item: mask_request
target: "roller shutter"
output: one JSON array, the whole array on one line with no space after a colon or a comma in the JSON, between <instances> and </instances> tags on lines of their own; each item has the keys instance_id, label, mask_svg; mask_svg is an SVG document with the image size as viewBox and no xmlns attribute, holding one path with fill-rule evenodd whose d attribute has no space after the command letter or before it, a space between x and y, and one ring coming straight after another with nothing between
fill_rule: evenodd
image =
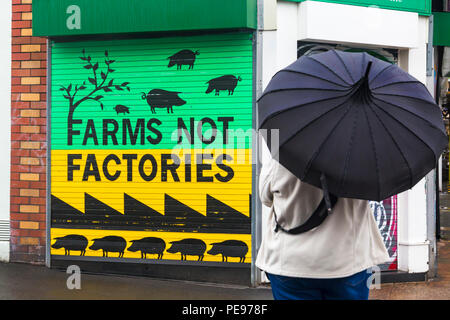
<instances>
[{"instance_id":1,"label":"roller shutter","mask_svg":"<svg viewBox=\"0 0 450 320\"><path fill-rule=\"evenodd\" d=\"M50 188L51 210L50 217L51 259L67 258L92 261L187 264L251 265L251 228L253 77L252 35L245 33L105 41L53 42L51 50L50 119L51 179Z\"/></svg>"}]
</instances>

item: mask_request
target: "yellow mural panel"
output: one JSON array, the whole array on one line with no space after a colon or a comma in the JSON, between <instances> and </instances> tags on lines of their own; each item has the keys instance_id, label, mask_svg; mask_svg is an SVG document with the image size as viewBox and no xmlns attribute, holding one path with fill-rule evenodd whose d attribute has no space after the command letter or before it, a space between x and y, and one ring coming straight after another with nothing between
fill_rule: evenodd
<instances>
[{"instance_id":1,"label":"yellow mural panel","mask_svg":"<svg viewBox=\"0 0 450 320\"><path fill-rule=\"evenodd\" d=\"M165 210L165 194L185 204L201 214L206 215L206 198L207 194L225 203L246 216L250 216L249 207L249 196L251 192L251 177L252 173L251 156L251 150L246 149L236 150L179 150L175 153L171 150L132 150L52 150L51 155L52 161L51 176L52 194L82 212L85 212L85 192L119 212L124 213L124 193L145 204L162 214Z\"/></svg>"},{"instance_id":2,"label":"yellow mural panel","mask_svg":"<svg viewBox=\"0 0 450 320\"><path fill-rule=\"evenodd\" d=\"M233 234L230 240L230 234L188 233L108 230L73 229L52 228L51 232L52 244L51 255L65 255L74 257L82 255L88 257L105 257L105 251L111 249L107 254L107 258L121 258L142 259L145 252L145 259L152 260L158 259L182 261L182 253L186 253L183 261L205 261L214 262L247 263L251 262L251 236L247 234ZM183 246L182 241L187 241L191 246ZM150 239L146 242L145 241L138 242L143 239ZM87 240L82 242L83 237ZM81 249L86 250L83 254Z\"/></svg>"}]
</instances>

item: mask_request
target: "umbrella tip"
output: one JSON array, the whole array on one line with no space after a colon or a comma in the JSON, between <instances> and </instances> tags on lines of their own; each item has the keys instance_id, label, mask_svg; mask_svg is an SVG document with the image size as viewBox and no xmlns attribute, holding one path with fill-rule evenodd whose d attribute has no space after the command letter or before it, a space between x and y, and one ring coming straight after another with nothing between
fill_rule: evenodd
<instances>
[{"instance_id":1,"label":"umbrella tip","mask_svg":"<svg viewBox=\"0 0 450 320\"><path fill-rule=\"evenodd\" d=\"M369 61L365 72L365 76L363 77L368 78L368 74L369 75L372 64L372 61Z\"/></svg>"}]
</instances>

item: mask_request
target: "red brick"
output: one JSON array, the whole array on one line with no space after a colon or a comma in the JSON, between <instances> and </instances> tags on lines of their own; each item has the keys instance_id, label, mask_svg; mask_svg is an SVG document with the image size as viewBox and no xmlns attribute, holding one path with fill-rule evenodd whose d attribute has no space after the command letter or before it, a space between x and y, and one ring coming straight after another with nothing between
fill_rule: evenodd
<instances>
[{"instance_id":1,"label":"red brick","mask_svg":"<svg viewBox=\"0 0 450 320\"><path fill-rule=\"evenodd\" d=\"M39 189L45 189L46 187L46 182L42 181L30 181L30 188Z\"/></svg>"},{"instance_id":2,"label":"red brick","mask_svg":"<svg viewBox=\"0 0 450 320\"><path fill-rule=\"evenodd\" d=\"M26 189L30 188L30 182L28 181L15 181L11 183L11 188L16 188L21 189L25 188ZM19 211L19 209L18 207L16 211Z\"/></svg>"},{"instance_id":3,"label":"red brick","mask_svg":"<svg viewBox=\"0 0 450 320\"><path fill-rule=\"evenodd\" d=\"M31 102L30 107L34 109L46 109L47 107L47 102L43 101L45 102L40 101L42 102L33 102L35 101Z\"/></svg>"},{"instance_id":4,"label":"red brick","mask_svg":"<svg viewBox=\"0 0 450 320\"><path fill-rule=\"evenodd\" d=\"M32 5L28 4L21 5L13 4L12 8L12 12L31 12L32 10Z\"/></svg>"},{"instance_id":5,"label":"red brick","mask_svg":"<svg viewBox=\"0 0 450 320\"><path fill-rule=\"evenodd\" d=\"M14 85L20 85L22 83L22 79L18 77L12 77L11 80L11 84Z\"/></svg>"},{"instance_id":6,"label":"red brick","mask_svg":"<svg viewBox=\"0 0 450 320\"><path fill-rule=\"evenodd\" d=\"M30 75L33 76L46 76L46 70L44 69L29 69L27 70L31 70Z\"/></svg>"},{"instance_id":7,"label":"red brick","mask_svg":"<svg viewBox=\"0 0 450 320\"><path fill-rule=\"evenodd\" d=\"M11 80L11 84L14 85L20 85L21 83L21 78L19 77L12 77Z\"/></svg>"},{"instance_id":8,"label":"red brick","mask_svg":"<svg viewBox=\"0 0 450 320\"><path fill-rule=\"evenodd\" d=\"M46 157L46 152L48 151L44 150L30 150L30 153L32 157Z\"/></svg>"},{"instance_id":9,"label":"red brick","mask_svg":"<svg viewBox=\"0 0 450 320\"><path fill-rule=\"evenodd\" d=\"M26 134L14 133L15 134L11 134L11 140L14 141L29 141L31 136L30 134ZM26 119L28 118L23 118Z\"/></svg>"},{"instance_id":10,"label":"red brick","mask_svg":"<svg viewBox=\"0 0 450 320\"><path fill-rule=\"evenodd\" d=\"M12 44L30 44L32 40L32 37L12 37L12 41L11 39Z\"/></svg>"},{"instance_id":11,"label":"red brick","mask_svg":"<svg viewBox=\"0 0 450 320\"><path fill-rule=\"evenodd\" d=\"M29 125L30 123L30 119L28 118L13 118L12 121L13 124L16 125ZM23 133L26 134L28 133Z\"/></svg>"},{"instance_id":12,"label":"red brick","mask_svg":"<svg viewBox=\"0 0 450 320\"><path fill-rule=\"evenodd\" d=\"M20 173L31 172L29 166L19 165L11 165L11 172L17 173L15 172Z\"/></svg>"},{"instance_id":13,"label":"red brick","mask_svg":"<svg viewBox=\"0 0 450 320\"><path fill-rule=\"evenodd\" d=\"M20 164L20 161L21 157L17 157L13 156L11 158L11 164Z\"/></svg>"},{"instance_id":14,"label":"red brick","mask_svg":"<svg viewBox=\"0 0 450 320\"><path fill-rule=\"evenodd\" d=\"M21 20L19 21L12 21L12 29L18 29L27 28L31 28L31 21L29 20L24 20L26 21ZM20 33L19 34L20 36Z\"/></svg>"},{"instance_id":15,"label":"red brick","mask_svg":"<svg viewBox=\"0 0 450 320\"><path fill-rule=\"evenodd\" d=\"M21 35L21 29L12 29L12 37L22 36Z\"/></svg>"},{"instance_id":16,"label":"red brick","mask_svg":"<svg viewBox=\"0 0 450 320\"><path fill-rule=\"evenodd\" d=\"M37 230L27 229L27 236L34 237L43 238L45 240L46 233L45 230Z\"/></svg>"},{"instance_id":17,"label":"red brick","mask_svg":"<svg viewBox=\"0 0 450 320\"><path fill-rule=\"evenodd\" d=\"M11 229L17 229L19 226L19 222L17 221L11 221L10 224Z\"/></svg>"},{"instance_id":18,"label":"red brick","mask_svg":"<svg viewBox=\"0 0 450 320\"><path fill-rule=\"evenodd\" d=\"M15 204L30 204L30 198L28 197L11 197L10 199L10 203Z\"/></svg>"},{"instance_id":19,"label":"red brick","mask_svg":"<svg viewBox=\"0 0 450 320\"><path fill-rule=\"evenodd\" d=\"M14 85L12 86L11 87L11 92L22 93L22 92L29 93L31 91L31 87L30 86Z\"/></svg>"},{"instance_id":20,"label":"red brick","mask_svg":"<svg viewBox=\"0 0 450 320\"><path fill-rule=\"evenodd\" d=\"M14 133L20 133L20 126L11 126L11 132Z\"/></svg>"},{"instance_id":21,"label":"red brick","mask_svg":"<svg viewBox=\"0 0 450 320\"><path fill-rule=\"evenodd\" d=\"M40 51L42 52L32 52L31 55L31 59L34 60L46 60L47 58L47 53L46 55L45 50Z\"/></svg>"},{"instance_id":22,"label":"red brick","mask_svg":"<svg viewBox=\"0 0 450 320\"><path fill-rule=\"evenodd\" d=\"M35 141L40 141L45 142L47 140L47 136L44 134L31 134L30 136L30 140ZM47 120L45 118L41 118L38 120L45 121Z\"/></svg>"},{"instance_id":23,"label":"red brick","mask_svg":"<svg viewBox=\"0 0 450 320\"><path fill-rule=\"evenodd\" d=\"M30 76L31 74L31 69L12 69L11 73L13 77L17 77ZM12 98L12 102L13 101L17 99Z\"/></svg>"},{"instance_id":24,"label":"red brick","mask_svg":"<svg viewBox=\"0 0 450 320\"><path fill-rule=\"evenodd\" d=\"M28 53L12 53L12 60L30 60L32 54Z\"/></svg>"},{"instance_id":25,"label":"red brick","mask_svg":"<svg viewBox=\"0 0 450 320\"><path fill-rule=\"evenodd\" d=\"M28 101L12 101L12 108L17 109L27 109L31 107L31 103ZM16 110L19 111L20 113L20 110Z\"/></svg>"},{"instance_id":26,"label":"red brick","mask_svg":"<svg viewBox=\"0 0 450 320\"><path fill-rule=\"evenodd\" d=\"M28 118L16 118L12 119L12 122L16 125L25 125L30 124L30 119Z\"/></svg>"},{"instance_id":27,"label":"red brick","mask_svg":"<svg viewBox=\"0 0 450 320\"><path fill-rule=\"evenodd\" d=\"M11 214L10 216L12 220L14 220L13 217L14 215L18 215L19 213L19 205L17 205L11 204L10 206ZM17 220L19 219L14 219Z\"/></svg>"},{"instance_id":28,"label":"red brick","mask_svg":"<svg viewBox=\"0 0 450 320\"><path fill-rule=\"evenodd\" d=\"M18 148L11 150L11 154L15 156L30 156L30 150L20 149L20 142L16 141L15 141L10 144L14 143L17 144Z\"/></svg>"},{"instance_id":29,"label":"red brick","mask_svg":"<svg viewBox=\"0 0 450 320\"><path fill-rule=\"evenodd\" d=\"M42 37L32 37L31 39L31 43L34 44L45 44L46 46L47 42L47 39Z\"/></svg>"},{"instance_id":30,"label":"red brick","mask_svg":"<svg viewBox=\"0 0 450 320\"><path fill-rule=\"evenodd\" d=\"M41 92L43 93L47 91L47 87L44 85L31 85L31 92Z\"/></svg>"},{"instance_id":31,"label":"red brick","mask_svg":"<svg viewBox=\"0 0 450 320\"><path fill-rule=\"evenodd\" d=\"M45 207L46 203L46 198L30 198L29 200L30 202L29 203L31 204L44 205Z\"/></svg>"},{"instance_id":32,"label":"red brick","mask_svg":"<svg viewBox=\"0 0 450 320\"><path fill-rule=\"evenodd\" d=\"M44 166L30 166L30 167L29 171L33 173L46 173L46 167Z\"/></svg>"},{"instance_id":33,"label":"red brick","mask_svg":"<svg viewBox=\"0 0 450 320\"><path fill-rule=\"evenodd\" d=\"M20 45L13 45L11 46L12 50L13 53L20 52L21 52L21 48Z\"/></svg>"},{"instance_id":34,"label":"red brick","mask_svg":"<svg viewBox=\"0 0 450 320\"><path fill-rule=\"evenodd\" d=\"M15 20L21 20L21 18L22 14L18 12L14 12L16 13L12 13L12 18L13 22Z\"/></svg>"}]
</instances>

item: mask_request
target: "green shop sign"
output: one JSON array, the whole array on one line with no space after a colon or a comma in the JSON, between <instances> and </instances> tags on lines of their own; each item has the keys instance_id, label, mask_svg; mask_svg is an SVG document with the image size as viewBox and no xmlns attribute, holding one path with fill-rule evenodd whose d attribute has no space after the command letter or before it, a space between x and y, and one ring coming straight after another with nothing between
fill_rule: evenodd
<instances>
[{"instance_id":1,"label":"green shop sign","mask_svg":"<svg viewBox=\"0 0 450 320\"><path fill-rule=\"evenodd\" d=\"M211 0L130 0L126 1L122 0L34 0L32 4L33 10L33 36L62 36L85 35L144 32L181 31L186 30L255 29L257 24L256 0L229 0L225 1Z\"/></svg>"},{"instance_id":2,"label":"green shop sign","mask_svg":"<svg viewBox=\"0 0 450 320\"><path fill-rule=\"evenodd\" d=\"M450 12L433 12L434 19L433 24L434 28L433 37L433 45L438 46L450 46Z\"/></svg>"},{"instance_id":3,"label":"green shop sign","mask_svg":"<svg viewBox=\"0 0 450 320\"><path fill-rule=\"evenodd\" d=\"M416 12L422 15L431 15L431 0L310 0L312 1L316 1L332 3L351 5L363 6L367 7L372 6L377 6L384 9L398 10L403 11ZM298 2L303 2L307 0L285 0L283 1Z\"/></svg>"}]
</instances>

